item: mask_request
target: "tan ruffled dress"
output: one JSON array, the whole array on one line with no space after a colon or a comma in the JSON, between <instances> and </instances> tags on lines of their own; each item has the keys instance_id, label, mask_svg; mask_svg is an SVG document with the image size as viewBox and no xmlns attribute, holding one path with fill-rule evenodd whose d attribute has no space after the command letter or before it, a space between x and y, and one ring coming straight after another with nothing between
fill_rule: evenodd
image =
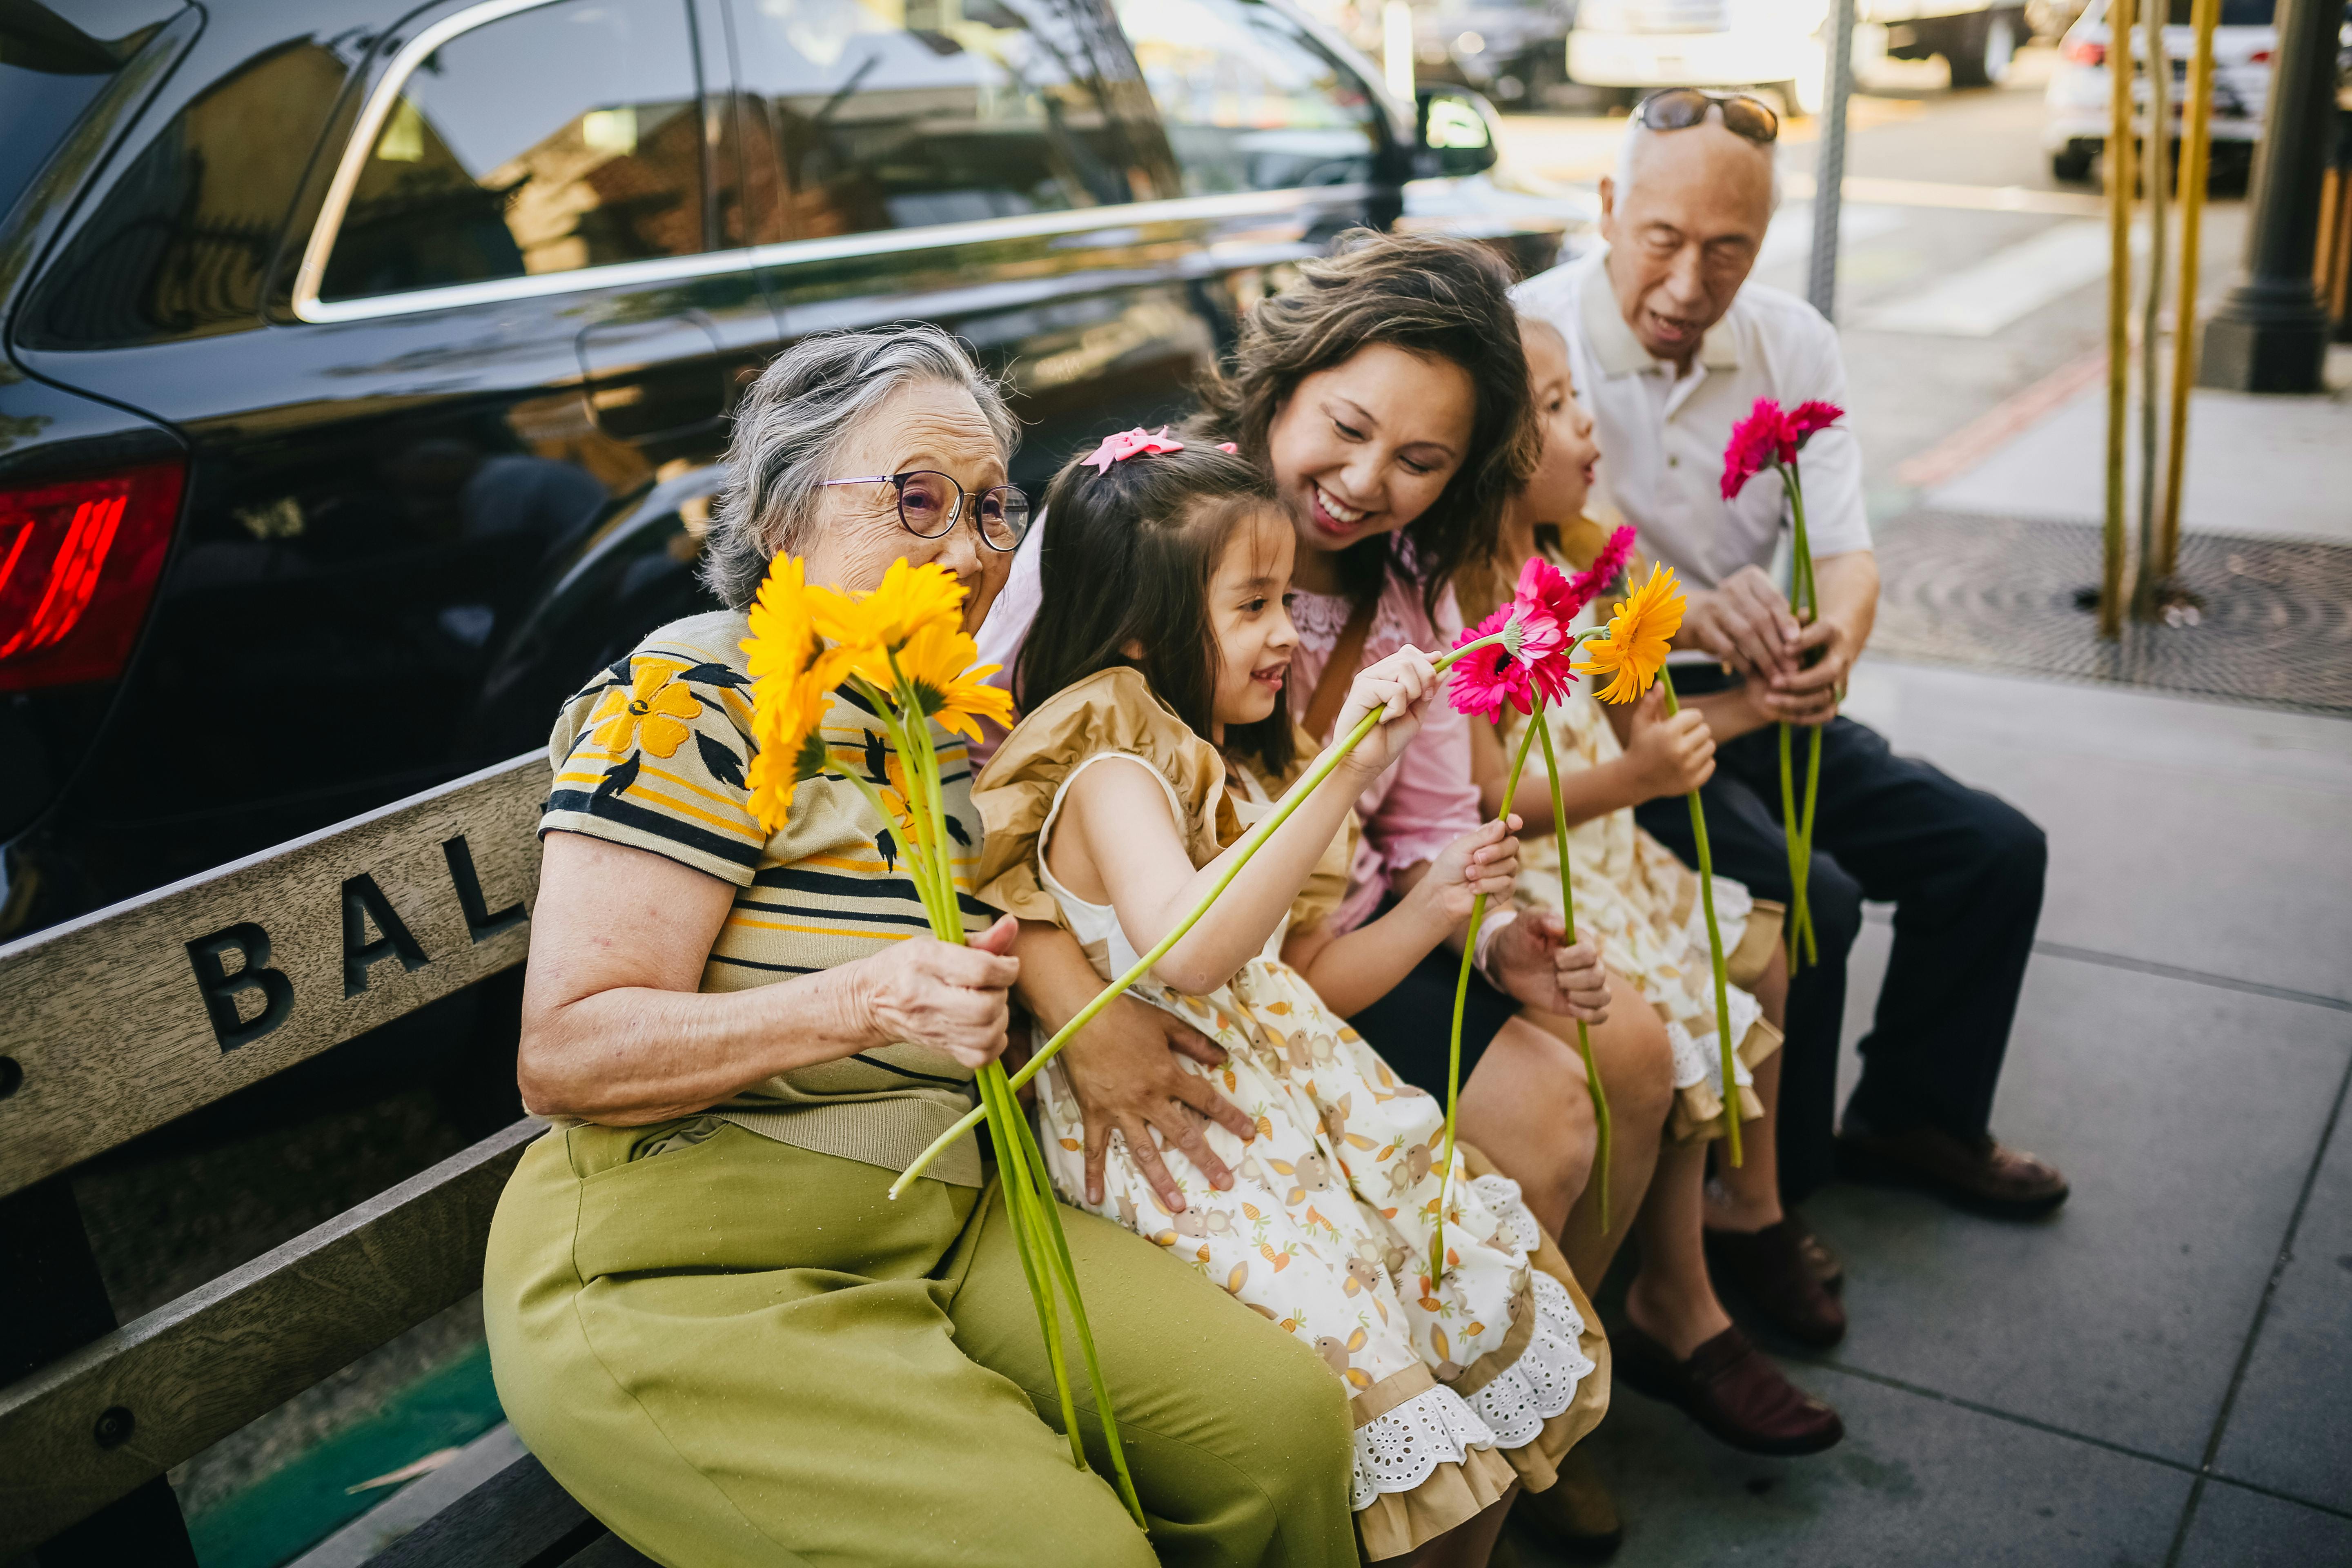
<instances>
[{"instance_id":1,"label":"tan ruffled dress","mask_svg":"<svg viewBox=\"0 0 2352 1568\"><path fill-rule=\"evenodd\" d=\"M1538 1491L1553 1484L1559 1459L1606 1409L1606 1350L1592 1310L1511 1183L1461 1144L1446 1191L1446 1268L1434 1281L1427 1272L1444 1136L1442 1103L1400 1079L1279 955L1280 932L1217 993L1184 997L1147 978L1129 994L1182 1017L1229 1052L1223 1068L1181 1060L1254 1117L1258 1135L1247 1144L1213 1124L1205 1136L1236 1176L1232 1191L1214 1190L1177 1147L1161 1152L1186 1195L1182 1213L1169 1213L1118 1139L1108 1156L1103 1205L1084 1203L1084 1131L1077 1101L1057 1062L1036 1079L1040 1138L1064 1200L1114 1218L1160 1244L1314 1350L1351 1389L1357 1436L1352 1499L1368 1558L1404 1554L1496 1502L1515 1479ZM1137 962L1113 910L1078 899L1051 878L1042 854L1066 789L1083 769L1130 757L1160 779L1195 866L1207 863L1273 804L1259 783L1241 773L1236 800L1223 760L1152 695L1139 673L1117 668L1087 678L1039 707L1007 738L973 790L985 826L979 897L1003 910L1070 928L1106 980ZM1327 915L1345 886L1349 836L1340 836L1291 919Z\"/></svg>"}]
</instances>

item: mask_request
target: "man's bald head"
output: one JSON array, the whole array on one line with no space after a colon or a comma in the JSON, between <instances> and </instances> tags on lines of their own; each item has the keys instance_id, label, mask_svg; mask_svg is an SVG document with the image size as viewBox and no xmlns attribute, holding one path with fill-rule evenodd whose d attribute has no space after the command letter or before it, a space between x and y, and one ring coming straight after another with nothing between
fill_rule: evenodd
<instances>
[{"instance_id":1,"label":"man's bald head","mask_svg":"<svg viewBox=\"0 0 2352 1568\"><path fill-rule=\"evenodd\" d=\"M1603 179L1601 232L1611 247L1605 268L1627 325L1653 357L1687 366L1706 331L1728 309L1759 252L1775 203L1777 178L1772 149L1726 130L1717 107L1704 122L1680 130L1654 131L1636 124L1630 128L1614 177Z\"/></svg>"}]
</instances>

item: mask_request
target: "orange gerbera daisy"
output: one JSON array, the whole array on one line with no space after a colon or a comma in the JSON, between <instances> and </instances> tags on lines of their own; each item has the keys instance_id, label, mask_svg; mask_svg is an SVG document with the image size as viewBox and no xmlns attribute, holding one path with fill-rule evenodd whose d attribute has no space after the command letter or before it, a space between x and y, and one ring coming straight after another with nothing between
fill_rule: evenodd
<instances>
[{"instance_id":1,"label":"orange gerbera daisy","mask_svg":"<svg viewBox=\"0 0 2352 1568\"><path fill-rule=\"evenodd\" d=\"M1001 666L979 665L976 641L952 623L935 622L918 630L897 656L897 673L908 684L922 716L937 720L943 728L978 742L982 737L975 717L984 717L1009 728L1013 715L1011 693L986 681ZM860 670L887 689L894 684L887 660L870 658L860 662Z\"/></svg>"},{"instance_id":2,"label":"orange gerbera daisy","mask_svg":"<svg viewBox=\"0 0 2352 1568\"><path fill-rule=\"evenodd\" d=\"M821 731L835 687L848 674L849 658L838 649L828 647L814 616L815 591L805 586L803 563L796 557L778 556L749 612L751 636L742 642L753 684L753 752L745 771L751 813L771 835L784 826L796 784L823 772L827 758Z\"/></svg>"},{"instance_id":3,"label":"orange gerbera daisy","mask_svg":"<svg viewBox=\"0 0 2352 1568\"><path fill-rule=\"evenodd\" d=\"M1609 624L1606 638L1588 641L1583 647L1588 659L1574 666L1577 674L1612 677L1596 694L1605 702L1631 703L1645 693L1665 662L1671 640L1682 623L1686 603L1670 566L1657 564L1647 580L1628 599L1618 604Z\"/></svg>"}]
</instances>

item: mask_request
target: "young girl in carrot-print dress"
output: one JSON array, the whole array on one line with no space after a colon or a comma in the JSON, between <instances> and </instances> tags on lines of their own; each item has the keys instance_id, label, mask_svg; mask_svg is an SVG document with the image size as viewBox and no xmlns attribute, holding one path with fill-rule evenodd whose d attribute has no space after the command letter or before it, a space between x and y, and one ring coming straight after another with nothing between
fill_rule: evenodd
<instances>
[{"instance_id":1,"label":"young girl in carrot-print dress","mask_svg":"<svg viewBox=\"0 0 2352 1568\"><path fill-rule=\"evenodd\" d=\"M1317 973L1402 973L1446 937L1477 894L1507 895L1517 851L1499 823L1460 837L1391 913L1342 937L1291 944L1307 971L1283 963L1285 944L1337 906L1352 847L1349 805L1410 740L1438 685L1426 654L1405 647L1359 676L1339 722L1343 732L1376 710L1386 718L1293 813L1132 994L1181 1016L1227 1050L1225 1066L1203 1068L1256 1122L1249 1144L1210 1127L1212 1150L1236 1173L1231 1191L1212 1188L1175 1147L1163 1152L1184 1191L1185 1208L1171 1214L1119 1142L1111 1146L1100 1205L1087 1205L1082 1116L1056 1066L1037 1078L1041 1138L1063 1195L1148 1236L1311 1348L1351 1390L1356 1422L1354 1501L1367 1557L1394 1559L1423 1548L1480 1563L1515 1484L1541 1489L1606 1403L1598 1327L1566 1268L1510 1183L1462 1148L1445 1173L1443 1102L1404 1082L1316 994ZM1066 468L1049 492L1042 609L1016 672L1027 715L999 749L973 792L985 823L981 897L1017 914L1066 925L1105 978L1122 973L1179 921L1231 867L1231 844L1306 771L1280 691L1296 636L1285 611L1293 536L1259 475L1240 458L1134 433ZM1443 1174L1444 1265L1430 1268Z\"/></svg>"},{"instance_id":2,"label":"young girl in carrot-print dress","mask_svg":"<svg viewBox=\"0 0 2352 1568\"><path fill-rule=\"evenodd\" d=\"M1844 1331L1844 1310L1808 1259L1759 1275L1759 1263L1804 1247L1780 1205L1775 1171L1779 1051L1788 981L1780 904L1752 898L1741 883L1718 875L1712 889L1729 982L1727 993L1745 1160L1734 1168L1716 1150L1716 1181L1707 1182L1708 1142L1722 1136L1725 1088L1712 967L1698 875L1634 823L1635 804L1695 789L1711 773L1715 734L1762 722L1760 713L1693 704L1669 719L1657 689L1633 708L1609 710L1580 685L1544 713L1560 770L1564 823L1556 826L1544 770L1530 765L1513 801L1529 823L1514 900L1526 910L1559 911L1564 856L1580 930L1598 942L1611 971L1631 984L1664 1023L1674 1052L1675 1093L1654 1173L1633 1222L1642 1260L1626 1297L1629 1326L1619 1345L1627 1379L1645 1387L1655 1365L1678 1361L1730 1326L1710 1278L1727 1272L1780 1331L1817 1349L1835 1343ZM1501 555L1455 580L1466 612L1485 615L1534 553L1571 573L1591 564L1610 533L1582 515L1596 455L1589 423L1575 406L1565 343L1549 325L1527 322L1526 346L1547 437L1544 458L1505 513ZM1504 726L1474 725L1475 763L1489 810L1499 808L1508 758L1530 720L1507 709ZM1804 1410L1783 1434L1792 1453L1828 1446L1842 1431L1834 1414L1790 1386L1783 1407ZM1581 627L1620 596L1605 592L1586 612Z\"/></svg>"}]
</instances>

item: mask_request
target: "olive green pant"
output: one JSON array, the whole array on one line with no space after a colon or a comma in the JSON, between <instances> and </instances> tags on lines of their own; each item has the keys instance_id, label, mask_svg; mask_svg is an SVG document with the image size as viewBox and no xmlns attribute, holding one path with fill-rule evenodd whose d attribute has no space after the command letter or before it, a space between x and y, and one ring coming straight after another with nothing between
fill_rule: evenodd
<instances>
[{"instance_id":1,"label":"olive green pant","mask_svg":"<svg viewBox=\"0 0 2352 1568\"><path fill-rule=\"evenodd\" d=\"M924 1181L893 1203L890 1170L787 1146L722 1122L703 1141L644 1154L678 1124L558 1130L528 1148L499 1205L489 1241L483 1295L497 1390L513 1426L552 1476L633 1547L674 1568L792 1563L1095 1565L1353 1565L1350 1422L1344 1388L1311 1352L1139 1237L1065 1207L1061 1216L1150 1530L1148 1543L1119 1504L1081 1367L1072 1367L1090 1471L1073 1466L1040 1331L999 1193Z\"/></svg>"}]
</instances>

